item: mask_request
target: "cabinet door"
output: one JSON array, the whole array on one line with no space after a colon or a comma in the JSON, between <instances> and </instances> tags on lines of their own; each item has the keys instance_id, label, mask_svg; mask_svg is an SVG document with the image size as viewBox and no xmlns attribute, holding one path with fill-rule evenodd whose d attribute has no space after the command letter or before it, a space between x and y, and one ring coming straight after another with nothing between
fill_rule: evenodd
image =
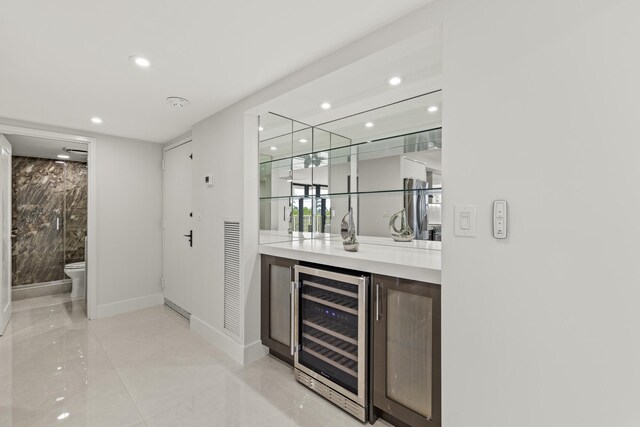
<instances>
[{"instance_id":1,"label":"cabinet door","mask_svg":"<svg viewBox=\"0 0 640 427\"><path fill-rule=\"evenodd\" d=\"M373 401L374 406L395 418L411 426L441 426L440 354L440 286L376 275L373 281L373 301L374 305L372 322L374 339L373 352Z\"/></svg>"},{"instance_id":2,"label":"cabinet door","mask_svg":"<svg viewBox=\"0 0 640 427\"><path fill-rule=\"evenodd\" d=\"M290 353L291 337L291 283L293 279L293 266L298 263L292 260L262 255L261 268L261 337L263 345L270 348L271 353L293 365L293 358Z\"/></svg>"}]
</instances>

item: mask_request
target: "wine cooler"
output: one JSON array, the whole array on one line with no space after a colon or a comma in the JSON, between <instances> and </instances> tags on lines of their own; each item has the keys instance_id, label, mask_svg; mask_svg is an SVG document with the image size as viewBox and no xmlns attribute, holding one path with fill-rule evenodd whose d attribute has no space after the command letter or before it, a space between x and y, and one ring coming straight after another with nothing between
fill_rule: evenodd
<instances>
[{"instance_id":1,"label":"wine cooler","mask_svg":"<svg viewBox=\"0 0 640 427\"><path fill-rule=\"evenodd\" d=\"M366 421L367 397L367 301L369 277L352 275L295 265L295 280L292 284L292 328L291 351L294 358L294 373L297 380L326 398L361 421Z\"/></svg>"}]
</instances>

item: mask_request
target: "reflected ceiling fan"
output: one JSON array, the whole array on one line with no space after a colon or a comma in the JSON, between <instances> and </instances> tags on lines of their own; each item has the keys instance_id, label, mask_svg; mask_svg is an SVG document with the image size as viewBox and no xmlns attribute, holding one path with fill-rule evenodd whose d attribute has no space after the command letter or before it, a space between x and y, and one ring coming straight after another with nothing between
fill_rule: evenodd
<instances>
[{"instance_id":1,"label":"reflected ceiling fan","mask_svg":"<svg viewBox=\"0 0 640 427\"><path fill-rule=\"evenodd\" d=\"M318 167L322 165L327 164L328 160L328 157L326 157L322 156L317 153L307 155L303 156L304 163L304 167L306 168L313 167Z\"/></svg>"}]
</instances>

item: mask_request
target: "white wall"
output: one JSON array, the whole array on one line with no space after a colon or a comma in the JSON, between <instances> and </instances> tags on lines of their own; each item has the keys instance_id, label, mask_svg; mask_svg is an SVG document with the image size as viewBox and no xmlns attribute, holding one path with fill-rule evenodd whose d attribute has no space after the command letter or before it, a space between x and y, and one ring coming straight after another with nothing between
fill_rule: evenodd
<instances>
[{"instance_id":1,"label":"white wall","mask_svg":"<svg viewBox=\"0 0 640 427\"><path fill-rule=\"evenodd\" d=\"M195 297L196 303L192 318L192 328L240 362L247 362L263 354L259 333L260 310L259 303L260 284L259 271L259 257L257 252L259 220L258 188L259 184L258 167L257 117L246 113L255 110L264 103L364 57L419 33L428 27L438 24L431 9L424 8L331 54L196 124L192 130L194 146L194 210L202 215L202 221L195 226L194 235L200 235L199 244L194 242L196 272ZM242 244L243 274L243 329L241 338L232 337L223 330L223 255L222 226L224 218L241 218L243 226ZM203 175L214 172L217 185L207 190L201 182Z\"/></svg>"},{"instance_id":2,"label":"white wall","mask_svg":"<svg viewBox=\"0 0 640 427\"><path fill-rule=\"evenodd\" d=\"M444 121L443 171L445 196L442 287L444 425L451 427L605 426L622 427L640 426L640 364L638 260L640 235L639 214L640 151L638 54L640 2L617 0L600 1L448 0L444 30ZM478 208L478 238L453 237L453 204L475 204ZM502 242L491 238L491 201L502 198L508 200L510 212L510 238Z\"/></svg>"},{"instance_id":3,"label":"white wall","mask_svg":"<svg viewBox=\"0 0 640 427\"><path fill-rule=\"evenodd\" d=\"M158 144L128 139L0 118L1 124L73 134L96 138L97 200L97 290L97 318L162 303L161 276L161 241L162 181L161 170L162 146Z\"/></svg>"},{"instance_id":4,"label":"white wall","mask_svg":"<svg viewBox=\"0 0 640 427\"><path fill-rule=\"evenodd\" d=\"M99 317L163 302L161 285L162 267L162 239L161 230L162 208L162 145L102 135L97 135L97 157L98 255L98 287L97 300Z\"/></svg>"}]
</instances>

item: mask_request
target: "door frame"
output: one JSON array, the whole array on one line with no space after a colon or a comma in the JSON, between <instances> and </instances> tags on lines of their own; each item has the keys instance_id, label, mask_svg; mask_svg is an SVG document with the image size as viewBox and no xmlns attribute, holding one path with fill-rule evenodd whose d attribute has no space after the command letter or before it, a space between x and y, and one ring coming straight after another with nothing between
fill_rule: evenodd
<instances>
[{"instance_id":1,"label":"door frame","mask_svg":"<svg viewBox=\"0 0 640 427\"><path fill-rule=\"evenodd\" d=\"M0 244L0 270L2 274L0 281L7 279L8 283L0 283L0 294L4 292L4 288L8 286L7 301L0 297L0 336L5 334L12 317L12 294L11 296L12 280L12 254L8 254L6 258L8 262L7 266L4 265L5 257L5 249L11 252L12 219L11 211L13 207L4 205L5 199L5 189L8 185L8 198L11 202L12 177L11 170L5 175L5 171L0 169L0 179L5 176L8 177L8 182L1 182L0 196L3 200L0 203L2 206L2 212L0 213L1 233L0 239L4 240ZM10 169L12 164L12 147L4 135L0 134L0 152L4 155L5 149L9 156L8 164ZM4 247L4 242L6 236L9 241L8 249ZM8 229L3 228L6 221L8 224ZM5 269L8 269L8 275L5 275ZM4 218L8 212L8 218Z\"/></svg>"},{"instance_id":2,"label":"door frame","mask_svg":"<svg viewBox=\"0 0 640 427\"><path fill-rule=\"evenodd\" d=\"M88 191L87 232L88 244L86 250L88 254L86 261L90 267L88 270L86 287L87 317L90 320L95 318L97 314L97 295L98 291L97 282L97 206L97 178L96 157L97 153L96 138L81 135L50 131L25 127L7 125L0 123L0 134L9 135L17 135L35 137L59 141L87 143L88 149L88 156L87 160L88 170Z\"/></svg>"},{"instance_id":3,"label":"door frame","mask_svg":"<svg viewBox=\"0 0 640 427\"><path fill-rule=\"evenodd\" d=\"M166 254L165 253L166 223L165 204L164 204L166 185L165 164L166 156L166 152L185 144L192 142L194 141L191 135L167 144L163 146L162 165L162 238L161 242L162 246L162 291L164 297L165 289L166 266L165 259Z\"/></svg>"}]
</instances>

